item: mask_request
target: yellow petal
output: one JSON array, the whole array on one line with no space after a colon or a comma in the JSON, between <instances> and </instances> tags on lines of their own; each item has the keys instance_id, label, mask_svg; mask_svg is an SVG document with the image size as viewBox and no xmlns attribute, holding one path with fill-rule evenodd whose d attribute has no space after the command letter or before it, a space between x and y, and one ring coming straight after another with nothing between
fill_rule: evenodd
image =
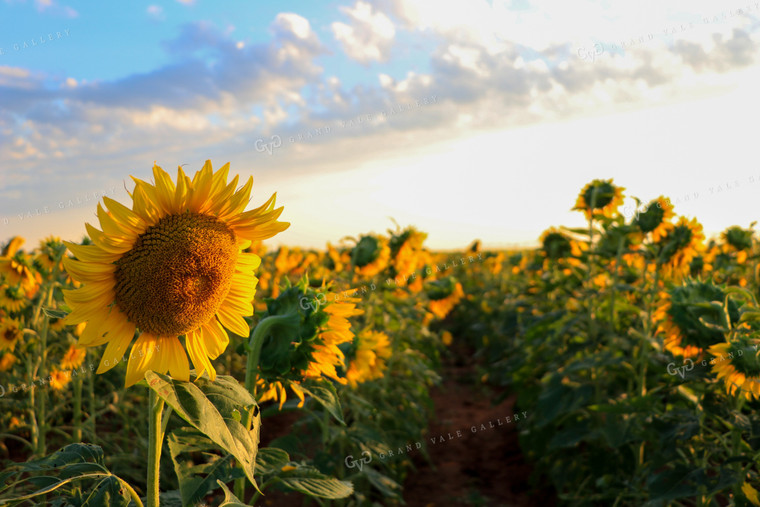
<instances>
[{"instance_id":1,"label":"yellow petal","mask_svg":"<svg viewBox=\"0 0 760 507\"><path fill-rule=\"evenodd\" d=\"M217 312L217 317L223 326L241 337L248 337L250 334L250 328L241 315L234 312L225 307L223 302L223 304Z\"/></svg>"},{"instance_id":2,"label":"yellow petal","mask_svg":"<svg viewBox=\"0 0 760 507\"><path fill-rule=\"evenodd\" d=\"M135 329L135 325L129 322L124 315L114 311L106 323L111 326L106 334L108 345L103 355L98 369L96 373L100 374L109 370L121 361L134 336Z\"/></svg>"}]
</instances>

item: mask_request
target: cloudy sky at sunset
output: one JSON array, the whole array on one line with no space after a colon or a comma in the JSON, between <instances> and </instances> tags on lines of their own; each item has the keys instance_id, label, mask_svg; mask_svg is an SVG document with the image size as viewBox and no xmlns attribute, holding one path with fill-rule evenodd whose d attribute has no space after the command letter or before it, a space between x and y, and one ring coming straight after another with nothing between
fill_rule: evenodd
<instances>
[{"instance_id":1,"label":"cloudy sky at sunset","mask_svg":"<svg viewBox=\"0 0 760 507\"><path fill-rule=\"evenodd\" d=\"M663 194L672 198L677 213L697 217L710 234L760 218L760 166L755 155L760 87L760 1L489 1L379 0L335 2L292 1L264 2L192 0L124 3L56 0L0 0L0 244L18 233L33 243L50 234L77 241L84 233L84 221L95 223L96 201L105 194L125 202L132 175L150 180L153 161L175 175L178 164L193 173L209 158L215 167L231 161L231 172L254 177L252 208L276 191L290 228L271 243L317 247L368 231L383 232L397 222L427 231L431 248L463 248L477 237L490 247L532 244L549 225L581 225L583 216L570 210L580 189L593 178L610 178L645 201Z\"/></svg>"}]
</instances>

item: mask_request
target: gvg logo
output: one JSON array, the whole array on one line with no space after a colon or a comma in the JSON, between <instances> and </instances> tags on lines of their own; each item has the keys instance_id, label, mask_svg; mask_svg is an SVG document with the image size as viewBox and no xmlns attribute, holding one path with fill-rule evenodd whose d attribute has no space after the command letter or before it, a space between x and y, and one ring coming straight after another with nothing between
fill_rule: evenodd
<instances>
[{"instance_id":1,"label":"gvg logo","mask_svg":"<svg viewBox=\"0 0 760 507\"><path fill-rule=\"evenodd\" d=\"M370 451L363 451L361 456L366 456L355 461L353 455L348 455L344 460L346 467L351 468L358 467L361 472L364 464L369 464L372 460Z\"/></svg>"},{"instance_id":2,"label":"gvg logo","mask_svg":"<svg viewBox=\"0 0 760 507\"><path fill-rule=\"evenodd\" d=\"M265 151L271 155L273 153L273 149L278 148L282 145L282 138L278 135L273 135L270 142L264 142L264 140L260 138L256 140L255 145L256 151L261 152Z\"/></svg>"},{"instance_id":3,"label":"gvg logo","mask_svg":"<svg viewBox=\"0 0 760 507\"><path fill-rule=\"evenodd\" d=\"M684 366L679 367L675 367L675 363L668 363L667 370L670 375L674 375L679 374L683 379L686 371L691 371L694 367L694 363L692 359L688 358L684 361ZM688 361L688 366L686 365L686 361Z\"/></svg>"}]
</instances>

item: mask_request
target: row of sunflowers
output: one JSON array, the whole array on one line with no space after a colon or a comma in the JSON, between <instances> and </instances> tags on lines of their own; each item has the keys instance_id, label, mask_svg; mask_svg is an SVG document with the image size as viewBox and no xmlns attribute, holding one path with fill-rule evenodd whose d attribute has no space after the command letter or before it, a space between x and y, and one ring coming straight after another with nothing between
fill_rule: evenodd
<instances>
[{"instance_id":1,"label":"row of sunflowers","mask_svg":"<svg viewBox=\"0 0 760 507\"><path fill-rule=\"evenodd\" d=\"M520 445L535 467L534 488L550 483L563 505L760 505L760 351L760 269L760 249L754 227L732 226L708 241L698 220L676 215L672 203L664 195L645 203L636 198L636 214L621 213L625 190L610 180L594 180L581 190L574 208L585 215L587 227L551 227L540 237L540 248L513 252L505 259L509 277L498 279L475 272L462 284L465 294L478 289L484 296L477 301L465 300L452 312L450 329L478 351L484 380L507 387L518 396L518 408L535 414L521 426Z\"/></svg>"},{"instance_id":2,"label":"row of sunflowers","mask_svg":"<svg viewBox=\"0 0 760 507\"><path fill-rule=\"evenodd\" d=\"M258 208L246 212L253 181L229 180L229 164L214 171L209 162L191 178L179 168L176 180L156 165L153 183L134 178L131 208L105 196L97 208L100 229L86 223L87 235L79 244L48 237L33 250L25 250L23 238L13 237L1 248L0 263L0 457L5 464L0 475L0 503L31 501L70 505L195 505L217 500L226 505L253 504L275 490L297 492L322 503L338 499L356 505L402 502L402 484L413 465L408 456L350 468L345 457L380 453L422 438L432 412L429 389L439 381L440 358L453 336L441 324L462 302L479 300L459 280L475 272L497 280L505 260L504 254L480 252L477 243L463 252L434 254L423 245L427 235L411 227L389 230L387 235L368 233L320 251L283 247L270 251L266 241L287 228L273 196ZM289 428L266 425L285 413L296 414Z\"/></svg>"}]
</instances>

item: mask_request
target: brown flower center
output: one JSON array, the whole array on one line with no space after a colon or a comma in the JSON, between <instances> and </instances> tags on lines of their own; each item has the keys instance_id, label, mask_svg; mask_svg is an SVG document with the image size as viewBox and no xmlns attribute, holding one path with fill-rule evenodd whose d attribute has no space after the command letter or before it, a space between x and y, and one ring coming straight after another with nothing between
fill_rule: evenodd
<instances>
[{"instance_id":1,"label":"brown flower center","mask_svg":"<svg viewBox=\"0 0 760 507\"><path fill-rule=\"evenodd\" d=\"M220 307L229 290L237 261L238 253L235 236L228 226L212 216L187 212L182 214L165 216L139 236L132 249L117 261L115 299L120 309L143 331L162 336L179 336L195 329L212 318Z\"/></svg>"}]
</instances>

